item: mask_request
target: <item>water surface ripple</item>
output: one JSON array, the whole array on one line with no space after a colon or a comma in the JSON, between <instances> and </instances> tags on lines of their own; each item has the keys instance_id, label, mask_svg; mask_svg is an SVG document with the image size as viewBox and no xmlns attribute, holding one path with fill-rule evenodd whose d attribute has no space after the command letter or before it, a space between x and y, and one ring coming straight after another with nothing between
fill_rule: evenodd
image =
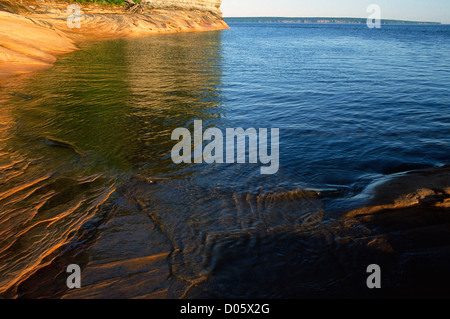
<instances>
[{"instance_id":1,"label":"water surface ripple","mask_svg":"<svg viewBox=\"0 0 450 319\"><path fill-rule=\"evenodd\" d=\"M232 290L224 273L236 274L237 269L268 260L271 255L278 264L263 269L264 275L271 272L271 284L282 270L283 261L306 263L295 258L281 258L295 250L289 245L310 244L314 257L321 254L312 238L322 232L309 228L326 222L327 213L347 209L351 199L373 181L392 173L447 164L450 156L450 26L383 26L379 31L356 25L265 24L231 24L232 30L202 33L166 35L83 43L80 50L61 57L53 68L3 84L0 90L0 293L4 296L61 296L65 287L46 287L46 292L32 287L31 283L51 282L52 276L63 277L65 260L90 266L93 286L99 279L98 265L130 260L135 267L150 255L157 269L168 269L161 275L180 279L171 296L183 296L205 278L215 277L203 289L212 295L223 296ZM203 128L280 128L280 171L274 176L261 176L259 164L174 165L170 156L172 131L179 126L193 130L193 120L203 120ZM252 276L251 287L243 281L232 296L250 296L260 290ZM151 295L127 283L137 291L134 295L157 297L165 284L152 282L155 288ZM121 277L117 264L110 264L111 278ZM95 289L101 297L103 284ZM331 286L337 284L332 277L328 282ZM306 284L317 288L321 283ZM266 296L280 296L278 291Z\"/></svg>"}]
</instances>

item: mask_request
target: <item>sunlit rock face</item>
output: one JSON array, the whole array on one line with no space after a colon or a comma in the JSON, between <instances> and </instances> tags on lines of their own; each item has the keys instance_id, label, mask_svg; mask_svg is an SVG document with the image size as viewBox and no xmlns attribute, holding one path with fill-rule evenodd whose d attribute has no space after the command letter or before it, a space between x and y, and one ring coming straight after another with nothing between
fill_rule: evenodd
<instances>
[{"instance_id":1,"label":"sunlit rock face","mask_svg":"<svg viewBox=\"0 0 450 319\"><path fill-rule=\"evenodd\" d=\"M173 8L177 9L190 10L195 10L210 11L214 13L221 14L220 8L222 0L143 0L143 2L150 6L154 8L163 9Z\"/></svg>"}]
</instances>

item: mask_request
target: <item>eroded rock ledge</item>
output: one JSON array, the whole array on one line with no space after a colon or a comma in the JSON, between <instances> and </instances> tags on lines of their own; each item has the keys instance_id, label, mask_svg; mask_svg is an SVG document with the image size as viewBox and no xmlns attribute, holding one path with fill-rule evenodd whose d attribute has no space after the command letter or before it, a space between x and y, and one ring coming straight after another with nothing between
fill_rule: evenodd
<instances>
[{"instance_id":1,"label":"eroded rock ledge","mask_svg":"<svg viewBox=\"0 0 450 319\"><path fill-rule=\"evenodd\" d=\"M144 5L144 13L131 13L126 11L124 6L103 6L96 4L78 4L81 9L81 15L80 28L68 28L67 19L71 13L67 13L67 7L71 2L59 1L47 2L34 0L24 1L20 4L16 1L0 0L0 79L12 75L31 72L36 70L50 67L56 60L57 55L76 50L76 43L88 39L101 39L125 37L133 37L153 34L219 30L229 28L223 20L220 11L220 1L187 1L188 6L173 8L169 6L159 6L154 3L149 6Z\"/></svg>"},{"instance_id":2,"label":"eroded rock ledge","mask_svg":"<svg viewBox=\"0 0 450 319\"><path fill-rule=\"evenodd\" d=\"M81 254L67 253L20 284L9 296L27 298L45 297L56 298L380 298L424 298L449 297L450 231L449 201L450 197L450 166L418 171L396 176L375 188L373 201L365 207L333 217L325 215L320 198L310 193L301 191L277 194L262 193L258 194L206 189L182 182L163 180L149 183L145 178L133 178L117 190L127 201L112 213L96 238ZM63 268L70 263L79 263L83 270L81 289L64 291L66 276ZM382 289L369 290L366 285L367 265L378 264L382 270Z\"/></svg>"},{"instance_id":3,"label":"eroded rock ledge","mask_svg":"<svg viewBox=\"0 0 450 319\"><path fill-rule=\"evenodd\" d=\"M335 297L367 298L381 297L400 298L408 297L415 298L450 296L447 290L450 278L447 272L450 261L450 166L421 170L396 176L374 188L373 200L366 206L331 219L323 215L320 200L305 193L276 196L275 202L273 195L233 195L229 198L224 194L212 196L211 200L221 202L217 217L207 223L220 224L227 230L215 233L202 223L204 232L188 231L194 226L187 221L171 220L175 212L167 213L162 205L154 207L146 202L155 191L160 199L168 182L146 185L139 181L126 186L125 190L140 189L132 195L144 214L150 216L151 225L159 229L144 233L161 236L161 251L144 258L122 260L138 266L122 267L127 269L126 275L118 275L116 262L93 260L106 246L111 252L111 232L105 231L92 250L91 263L87 270L91 284L80 290L66 294L63 298L98 298L122 296L148 298L268 298L272 297L287 298ZM366 288L366 269L369 264L380 264L382 272L382 290L374 291ZM105 274L105 269L110 270L107 278L100 278L98 274ZM239 218L227 227L224 221ZM135 282L147 282L144 286L134 287ZM190 216L187 212L181 212L179 218ZM309 219L302 216L310 211ZM255 216L251 213L256 210L260 213Z\"/></svg>"}]
</instances>

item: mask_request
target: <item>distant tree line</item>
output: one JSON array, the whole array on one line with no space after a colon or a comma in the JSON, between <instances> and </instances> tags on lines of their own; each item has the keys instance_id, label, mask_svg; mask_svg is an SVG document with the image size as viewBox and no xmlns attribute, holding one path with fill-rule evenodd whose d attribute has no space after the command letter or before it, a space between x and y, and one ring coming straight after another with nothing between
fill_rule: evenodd
<instances>
[{"instance_id":1,"label":"distant tree line","mask_svg":"<svg viewBox=\"0 0 450 319\"><path fill-rule=\"evenodd\" d=\"M360 24L365 24L368 20L365 18L346 18L324 17L294 17L296 18L288 17L229 17L224 19L228 23L337 23ZM384 19L380 22L383 24L441 24L434 22L409 21L399 20L388 20Z\"/></svg>"}]
</instances>

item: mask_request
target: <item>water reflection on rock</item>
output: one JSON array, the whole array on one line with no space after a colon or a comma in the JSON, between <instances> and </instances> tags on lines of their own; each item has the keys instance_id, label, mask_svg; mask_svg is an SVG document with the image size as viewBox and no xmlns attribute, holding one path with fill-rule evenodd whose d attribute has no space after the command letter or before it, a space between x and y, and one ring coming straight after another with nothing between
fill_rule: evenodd
<instances>
[{"instance_id":1,"label":"water reflection on rock","mask_svg":"<svg viewBox=\"0 0 450 319\"><path fill-rule=\"evenodd\" d=\"M1 117L1 180L0 197L2 236L0 240L1 258L1 276L0 292L5 296L38 296L42 294L57 294L65 289L63 281L60 286L53 284L55 273L63 273L61 266L67 256L79 256L78 263L82 264L84 250L99 233L98 228L120 202L125 201L115 190L136 173L148 176L169 176L182 179L201 168L182 167L174 165L170 158L171 143L170 135L173 128L189 125L195 118L214 123L220 119L221 108L220 81L220 31L210 33L155 36L145 38L85 43L83 49L61 58L53 69L5 85L0 91L2 102ZM125 257L112 250L111 255L119 260ZM126 212L132 217L136 212L133 208ZM26 282L36 282L31 289ZM123 232L123 240L129 239Z\"/></svg>"}]
</instances>

